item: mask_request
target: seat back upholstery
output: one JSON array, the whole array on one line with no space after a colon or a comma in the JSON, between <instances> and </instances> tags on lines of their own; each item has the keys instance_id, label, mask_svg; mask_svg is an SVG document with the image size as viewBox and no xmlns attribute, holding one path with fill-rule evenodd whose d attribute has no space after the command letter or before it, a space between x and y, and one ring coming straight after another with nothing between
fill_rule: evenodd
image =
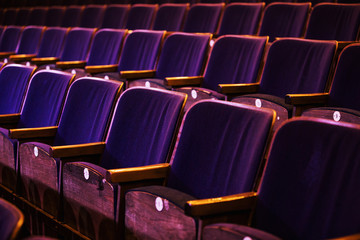
<instances>
[{"instance_id":1,"label":"seat back upholstery","mask_svg":"<svg viewBox=\"0 0 360 240\"><path fill-rule=\"evenodd\" d=\"M34 7L29 14L29 16L28 20L27 25L44 26L45 24L46 15L48 10L48 8L44 7Z\"/></svg>"},{"instance_id":2,"label":"seat back upholstery","mask_svg":"<svg viewBox=\"0 0 360 240\"><path fill-rule=\"evenodd\" d=\"M2 35L0 42L0 52L16 52L19 40L21 36L23 29L22 27L16 26L9 26L7 27L6 27Z\"/></svg>"},{"instance_id":3,"label":"seat back upholstery","mask_svg":"<svg viewBox=\"0 0 360 240\"><path fill-rule=\"evenodd\" d=\"M82 14L79 27L90 28L94 28L101 27L102 22L104 14L105 9L105 5L86 5L86 6L83 11Z\"/></svg>"},{"instance_id":4,"label":"seat back upholstery","mask_svg":"<svg viewBox=\"0 0 360 240\"><path fill-rule=\"evenodd\" d=\"M180 76L197 76L201 75L204 62L206 56L210 38L210 34L202 34L180 33L174 33L166 38L162 49L157 67L156 78L164 79L165 77Z\"/></svg>"},{"instance_id":5,"label":"seat back upholstery","mask_svg":"<svg viewBox=\"0 0 360 240\"><path fill-rule=\"evenodd\" d=\"M255 35L258 30L260 20L264 6L264 3L229 3L225 8L223 16L219 27L218 34L220 36L228 34L251 35Z\"/></svg>"},{"instance_id":6,"label":"seat back upholstery","mask_svg":"<svg viewBox=\"0 0 360 240\"><path fill-rule=\"evenodd\" d=\"M156 15L152 29L155 30L178 31L181 30L184 19L189 7L189 4L181 4L163 3L159 8L156 14Z\"/></svg>"},{"instance_id":7,"label":"seat back upholstery","mask_svg":"<svg viewBox=\"0 0 360 240\"><path fill-rule=\"evenodd\" d=\"M82 6L68 6L65 11L62 23L61 22L61 27L76 27L80 26L80 22L82 14L84 7Z\"/></svg>"},{"instance_id":8,"label":"seat back upholstery","mask_svg":"<svg viewBox=\"0 0 360 240\"><path fill-rule=\"evenodd\" d=\"M54 145L60 145L79 144L83 143L103 141L105 136L105 131L108 126L108 120L110 116L116 99L122 86L122 83L87 77L76 80L71 86L69 90L62 115L60 119L57 133L54 140Z\"/></svg>"},{"instance_id":9,"label":"seat back upholstery","mask_svg":"<svg viewBox=\"0 0 360 240\"><path fill-rule=\"evenodd\" d=\"M155 69L156 62L164 36L164 31L140 30L135 30L126 37L122 52L120 58L118 67L118 71L133 70L150 70Z\"/></svg>"},{"instance_id":10,"label":"seat back upholstery","mask_svg":"<svg viewBox=\"0 0 360 240\"><path fill-rule=\"evenodd\" d=\"M110 29L101 29L95 33L93 41L91 45L87 62L87 66L96 65L100 65L117 64L119 57L123 39L126 33L126 30Z\"/></svg>"},{"instance_id":11,"label":"seat back upholstery","mask_svg":"<svg viewBox=\"0 0 360 240\"><path fill-rule=\"evenodd\" d=\"M103 19L102 24L102 28L106 28L121 29L125 28L126 20L127 22L128 13L130 9L130 5L128 4L111 4L110 6L109 4L105 10Z\"/></svg>"},{"instance_id":12,"label":"seat back upholstery","mask_svg":"<svg viewBox=\"0 0 360 240\"><path fill-rule=\"evenodd\" d=\"M21 105L22 105L28 84L30 78L35 68L16 64L10 64L2 68L0 74L0 114L4 114L19 113L21 109Z\"/></svg>"},{"instance_id":13,"label":"seat back upholstery","mask_svg":"<svg viewBox=\"0 0 360 240\"><path fill-rule=\"evenodd\" d=\"M123 93L119 100L112 122L106 142L106 147L102 157L101 166L108 169L123 168L148 165L151 164L164 163L169 159L172 140L174 140L186 97L184 94L162 90L145 88L132 88Z\"/></svg>"},{"instance_id":14,"label":"seat back upholstery","mask_svg":"<svg viewBox=\"0 0 360 240\"><path fill-rule=\"evenodd\" d=\"M278 130L273 140L267 164L258 197L253 226L278 236L283 239L324 239L335 238L359 232L360 208L357 203L360 201L359 186L360 167L359 163L360 153L358 147L360 143L360 129L358 125L336 122L330 120L310 118L296 118L289 121Z\"/></svg>"},{"instance_id":15,"label":"seat back upholstery","mask_svg":"<svg viewBox=\"0 0 360 240\"><path fill-rule=\"evenodd\" d=\"M27 25L31 9L31 8L26 7L22 7L18 9L15 24L17 26L23 26Z\"/></svg>"},{"instance_id":16,"label":"seat back upholstery","mask_svg":"<svg viewBox=\"0 0 360 240\"><path fill-rule=\"evenodd\" d=\"M30 81L29 86L21 113L19 122L17 126L19 128L27 128L51 126L57 125L67 91L69 85L73 78L73 75L68 73L52 70L43 70L34 74L34 75Z\"/></svg>"},{"instance_id":17,"label":"seat back upholstery","mask_svg":"<svg viewBox=\"0 0 360 240\"><path fill-rule=\"evenodd\" d=\"M303 36L309 13L311 7L311 3L280 3L279 2L270 4L265 8L259 35L262 36L269 36L271 42L275 40L276 37L301 37Z\"/></svg>"},{"instance_id":18,"label":"seat back upholstery","mask_svg":"<svg viewBox=\"0 0 360 240\"><path fill-rule=\"evenodd\" d=\"M185 32L198 33L196 32L209 33L215 33L217 29L218 23L225 5L224 3L216 3L212 4L202 3L196 3L191 6L189 10L188 14L186 18L183 31Z\"/></svg>"},{"instance_id":19,"label":"seat back upholstery","mask_svg":"<svg viewBox=\"0 0 360 240\"><path fill-rule=\"evenodd\" d=\"M68 32L67 28L57 27L50 27L45 30L45 31L42 38L39 49L37 57L60 57L61 51L63 47L64 42Z\"/></svg>"},{"instance_id":20,"label":"seat back upholstery","mask_svg":"<svg viewBox=\"0 0 360 240\"><path fill-rule=\"evenodd\" d=\"M24 222L24 217L22 213L17 207L3 199L0 199L0 233L3 239L15 239L20 229Z\"/></svg>"},{"instance_id":21,"label":"seat back upholstery","mask_svg":"<svg viewBox=\"0 0 360 240\"><path fill-rule=\"evenodd\" d=\"M312 11L310 17L306 33L304 38L313 39L329 40L348 41L356 41L359 33L360 21L360 4L350 4L328 3L320 3L315 6Z\"/></svg>"},{"instance_id":22,"label":"seat back upholstery","mask_svg":"<svg viewBox=\"0 0 360 240\"><path fill-rule=\"evenodd\" d=\"M172 164L168 180L168 187L174 188L190 195L196 198L207 198L218 197L238 193L250 191L254 189L259 167L264 157L264 150L267 143L274 120L274 112L271 110L257 109L251 106L205 100L193 105L188 111L184 121L180 137Z\"/></svg>"},{"instance_id":23,"label":"seat back upholstery","mask_svg":"<svg viewBox=\"0 0 360 240\"><path fill-rule=\"evenodd\" d=\"M283 98L286 94L301 93L314 93L325 92L330 71L337 45L336 41L323 41L285 38L276 41L272 44L269 50L260 84L260 93L268 94Z\"/></svg>"},{"instance_id":24,"label":"seat back upholstery","mask_svg":"<svg viewBox=\"0 0 360 240\"><path fill-rule=\"evenodd\" d=\"M212 49L207 66L205 70L203 85L203 87L217 91L218 84L251 83L257 82L261 63L264 53L265 46L268 39L267 37L248 37L244 36L226 35L228 36L223 36L217 39Z\"/></svg>"},{"instance_id":25,"label":"seat back upholstery","mask_svg":"<svg viewBox=\"0 0 360 240\"><path fill-rule=\"evenodd\" d=\"M19 41L19 45L17 51L18 54L37 54L39 47L40 42L44 31L44 27L36 26L29 26L24 28L23 32Z\"/></svg>"},{"instance_id":26,"label":"seat back upholstery","mask_svg":"<svg viewBox=\"0 0 360 240\"><path fill-rule=\"evenodd\" d=\"M126 25L126 29L132 30L139 29L150 29L155 15L158 8L158 5L154 4L133 4L131 8L130 9Z\"/></svg>"},{"instance_id":27,"label":"seat back upholstery","mask_svg":"<svg viewBox=\"0 0 360 240\"><path fill-rule=\"evenodd\" d=\"M4 10L3 14L3 18L2 25L6 26L11 25L15 25L16 18L17 14L17 9L15 8L8 8Z\"/></svg>"},{"instance_id":28,"label":"seat back upholstery","mask_svg":"<svg viewBox=\"0 0 360 240\"><path fill-rule=\"evenodd\" d=\"M48 8L48 9L45 20L45 25L49 27L51 27L60 26L61 24L62 23L66 8L63 6L52 6Z\"/></svg>"}]
</instances>

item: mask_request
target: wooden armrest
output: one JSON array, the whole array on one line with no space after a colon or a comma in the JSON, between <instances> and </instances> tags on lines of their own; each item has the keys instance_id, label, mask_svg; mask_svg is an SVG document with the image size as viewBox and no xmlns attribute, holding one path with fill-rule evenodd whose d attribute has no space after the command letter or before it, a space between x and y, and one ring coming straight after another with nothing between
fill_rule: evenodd
<instances>
[{"instance_id":1,"label":"wooden armrest","mask_svg":"<svg viewBox=\"0 0 360 240\"><path fill-rule=\"evenodd\" d=\"M84 68L86 64L86 61L59 61L57 62L56 63L56 67L65 70L63 69L78 68Z\"/></svg>"},{"instance_id":2,"label":"wooden armrest","mask_svg":"<svg viewBox=\"0 0 360 240\"><path fill-rule=\"evenodd\" d=\"M197 217L213 215L225 213L230 212L245 210L250 210L254 208L256 203L257 197L257 193L253 192L248 192L246 193L231 195L223 197L206 199L188 201L185 205L185 213L190 216Z\"/></svg>"},{"instance_id":3,"label":"wooden armrest","mask_svg":"<svg viewBox=\"0 0 360 240\"><path fill-rule=\"evenodd\" d=\"M50 127L30 128L15 129L11 129L9 130L9 134L10 138L17 139L35 138L54 137L56 134L58 126L51 126Z\"/></svg>"},{"instance_id":4,"label":"wooden armrest","mask_svg":"<svg viewBox=\"0 0 360 240\"><path fill-rule=\"evenodd\" d=\"M107 72L117 72L118 65L116 64L112 65L106 65L90 66L86 66L85 69L86 72L92 74Z\"/></svg>"},{"instance_id":5,"label":"wooden armrest","mask_svg":"<svg viewBox=\"0 0 360 240\"><path fill-rule=\"evenodd\" d=\"M331 238L331 240L356 240L360 239L360 233L356 233L358 234L355 234L344 236L337 238Z\"/></svg>"},{"instance_id":6,"label":"wooden armrest","mask_svg":"<svg viewBox=\"0 0 360 240\"><path fill-rule=\"evenodd\" d=\"M30 61L32 59L36 57L36 54L14 54L16 55L12 55L9 57L12 61L17 63L20 62Z\"/></svg>"},{"instance_id":7,"label":"wooden armrest","mask_svg":"<svg viewBox=\"0 0 360 240\"><path fill-rule=\"evenodd\" d=\"M136 79L147 78L151 78L155 76L155 70L143 70L139 71L135 70L137 71L120 71L120 77L124 79Z\"/></svg>"},{"instance_id":8,"label":"wooden armrest","mask_svg":"<svg viewBox=\"0 0 360 240\"><path fill-rule=\"evenodd\" d=\"M285 101L287 104L296 105L302 105L319 104L323 104L327 103L327 102L329 95L328 93L316 93L314 94L287 94L285 97Z\"/></svg>"},{"instance_id":9,"label":"wooden armrest","mask_svg":"<svg viewBox=\"0 0 360 240\"><path fill-rule=\"evenodd\" d=\"M88 155L98 155L102 154L105 148L105 142L95 142L97 143L78 144L62 146L52 146L50 149L49 153L51 157L57 158L68 157L72 157Z\"/></svg>"},{"instance_id":10,"label":"wooden armrest","mask_svg":"<svg viewBox=\"0 0 360 240\"><path fill-rule=\"evenodd\" d=\"M0 124L17 123L20 119L20 113L16 113L14 114L4 114L0 115Z\"/></svg>"},{"instance_id":11,"label":"wooden armrest","mask_svg":"<svg viewBox=\"0 0 360 240\"><path fill-rule=\"evenodd\" d=\"M226 95L227 94L245 94L256 93L258 90L260 85L258 84L260 83L250 83L246 84L219 84L218 88L218 92Z\"/></svg>"},{"instance_id":12,"label":"wooden armrest","mask_svg":"<svg viewBox=\"0 0 360 240\"><path fill-rule=\"evenodd\" d=\"M166 178L169 170L171 166L167 163L162 163L164 164L157 164L145 166L117 169L108 170L106 174L106 180L113 183L120 183L136 181L152 179Z\"/></svg>"},{"instance_id":13,"label":"wooden armrest","mask_svg":"<svg viewBox=\"0 0 360 240\"><path fill-rule=\"evenodd\" d=\"M195 85L197 86L201 84L204 78L201 76L193 76L191 77L185 76L181 77L169 77L165 78L165 83L166 85L175 87L182 86L191 86Z\"/></svg>"},{"instance_id":14,"label":"wooden armrest","mask_svg":"<svg viewBox=\"0 0 360 240\"><path fill-rule=\"evenodd\" d=\"M34 65L39 65L52 64L57 62L58 60L59 62L59 58L55 57L46 57L44 58L33 58L31 59L31 63L36 64Z\"/></svg>"},{"instance_id":15,"label":"wooden armrest","mask_svg":"<svg viewBox=\"0 0 360 240\"><path fill-rule=\"evenodd\" d=\"M10 55L14 55L16 53L14 52L0 52L0 58L6 58L10 56Z\"/></svg>"}]
</instances>

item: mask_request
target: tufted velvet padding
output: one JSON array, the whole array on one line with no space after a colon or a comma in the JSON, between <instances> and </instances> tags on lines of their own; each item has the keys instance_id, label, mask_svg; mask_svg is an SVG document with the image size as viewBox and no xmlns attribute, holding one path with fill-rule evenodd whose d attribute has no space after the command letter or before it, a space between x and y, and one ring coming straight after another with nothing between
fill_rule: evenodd
<instances>
[{"instance_id":1,"label":"tufted velvet padding","mask_svg":"<svg viewBox=\"0 0 360 240\"><path fill-rule=\"evenodd\" d=\"M106 145L99 166L85 162L65 163L63 179L64 185L64 198L66 202L65 222L91 238L98 239L104 239L115 232L113 224L124 217L123 210L115 211L124 200L124 189L121 195L117 196L118 188L123 188L123 184L118 185L105 180L107 169L117 169L143 166L167 162L169 160L174 141L181 118L186 95L163 90L143 88L131 88L124 92L118 101L106 141ZM105 221L109 221L107 231L110 235L101 236L106 231L100 227ZM89 179L84 180L84 172L86 168L90 174ZM86 198L79 198L78 190L86 194ZM84 226L83 222L90 222L89 226ZM87 219L84 211L90 215ZM99 181L104 186L99 188ZM91 229L95 229L92 234Z\"/></svg>"},{"instance_id":2,"label":"tufted velvet padding","mask_svg":"<svg viewBox=\"0 0 360 240\"><path fill-rule=\"evenodd\" d=\"M2 239L7 240L16 239L16 237L24 222L24 217L22 213L16 206L9 202L3 199L0 199L0 232Z\"/></svg>"},{"instance_id":3,"label":"tufted velvet padding","mask_svg":"<svg viewBox=\"0 0 360 240\"><path fill-rule=\"evenodd\" d=\"M228 34L250 35L254 35L257 33L262 12L264 7L264 3L229 3L225 8L224 12L219 28L217 35L220 36Z\"/></svg>"},{"instance_id":4,"label":"tufted velvet padding","mask_svg":"<svg viewBox=\"0 0 360 240\"><path fill-rule=\"evenodd\" d=\"M159 187L153 191L148 187L130 190L126 195L126 227L135 237L148 238L173 237L177 239L193 239L196 233L195 219L184 215L183 206L178 206L178 202L184 202L179 195L183 193L191 196L188 200L195 198L212 198L226 195L251 191L255 188L258 171L264 156L264 152L274 119L274 111L259 109L250 106L211 100L204 100L193 105L186 114L178 144L172 163L166 187ZM155 209L154 202L157 197L161 198L165 205L164 210ZM175 195L167 194L168 187L177 190ZM152 216L159 221L151 221ZM154 229L148 231L145 229ZM141 208L143 212L139 212Z\"/></svg>"},{"instance_id":5,"label":"tufted velvet padding","mask_svg":"<svg viewBox=\"0 0 360 240\"><path fill-rule=\"evenodd\" d=\"M156 14L156 15L152 29L155 30L177 31L181 31L184 20L184 18L187 13L189 6L189 4L183 3L184 4L177 3L179 4L169 3L165 3L161 5L160 6Z\"/></svg>"},{"instance_id":6,"label":"tufted velvet padding","mask_svg":"<svg viewBox=\"0 0 360 240\"><path fill-rule=\"evenodd\" d=\"M123 29L125 26L130 8L130 4L111 4L107 6L105 10L101 27L104 28Z\"/></svg>"},{"instance_id":7,"label":"tufted velvet padding","mask_svg":"<svg viewBox=\"0 0 360 240\"><path fill-rule=\"evenodd\" d=\"M7 26L3 32L2 35L0 42L0 52L15 52L17 48L19 39L20 39L23 29L23 27L15 26Z\"/></svg>"},{"instance_id":8,"label":"tufted velvet padding","mask_svg":"<svg viewBox=\"0 0 360 240\"><path fill-rule=\"evenodd\" d=\"M275 40L275 38L280 37L302 37L304 34L308 16L311 7L311 3L272 3L266 6L259 33L260 36L269 36L271 42Z\"/></svg>"},{"instance_id":9,"label":"tufted velvet padding","mask_svg":"<svg viewBox=\"0 0 360 240\"><path fill-rule=\"evenodd\" d=\"M152 25L153 19L156 13L158 6L159 5L153 4L133 4L130 9L126 25L126 29L132 30L139 29L150 29Z\"/></svg>"},{"instance_id":10,"label":"tufted velvet padding","mask_svg":"<svg viewBox=\"0 0 360 240\"><path fill-rule=\"evenodd\" d=\"M354 4L326 3L320 3L315 6L312 11L310 17L306 33L304 38L313 39L329 40L348 41L353 41L357 40L360 24L360 3Z\"/></svg>"}]
</instances>

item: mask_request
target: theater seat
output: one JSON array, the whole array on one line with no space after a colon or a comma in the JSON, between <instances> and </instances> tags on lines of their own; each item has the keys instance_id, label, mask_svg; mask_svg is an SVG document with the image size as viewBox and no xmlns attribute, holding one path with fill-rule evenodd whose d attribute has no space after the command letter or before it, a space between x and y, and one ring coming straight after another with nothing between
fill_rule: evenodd
<instances>
[{"instance_id":1,"label":"theater seat","mask_svg":"<svg viewBox=\"0 0 360 240\"><path fill-rule=\"evenodd\" d=\"M2 239L7 240L16 239L17 236L24 222L24 217L20 210L14 205L11 203L3 199L0 199L0 231L1 237Z\"/></svg>"},{"instance_id":2,"label":"theater seat","mask_svg":"<svg viewBox=\"0 0 360 240\"><path fill-rule=\"evenodd\" d=\"M106 28L121 29L125 28L125 26L130 8L130 4L111 4L106 7L104 14L102 23L101 28Z\"/></svg>"},{"instance_id":3,"label":"theater seat","mask_svg":"<svg viewBox=\"0 0 360 240\"><path fill-rule=\"evenodd\" d=\"M126 24L126 29L130 30L141 29L150 29L157 10L159 5L155 4L133 4L130 9Z\"/></svg>"},{"instance_id":4,"label":"theater seat","mask_svg":"<svg viewBox=\"0 0 360 240\"><path fill-rule=\"evenodd\" d=\"M181 31L184 20L189 8L189 4L183 3L185 4L179 4L181 3L176 4L172 3L165 3L161 5L160 6L156 14L156 15L152 29L155 30L177 31Z\"/></svg>"}]
</instances>

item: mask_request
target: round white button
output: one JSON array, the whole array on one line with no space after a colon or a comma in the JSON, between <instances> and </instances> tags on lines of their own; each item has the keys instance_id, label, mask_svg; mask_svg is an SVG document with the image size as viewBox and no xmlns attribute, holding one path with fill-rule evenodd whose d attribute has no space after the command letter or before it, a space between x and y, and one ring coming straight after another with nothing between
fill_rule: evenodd
<instances>
[{"instance_id":1,"label":"round white button","mask_svg":"<svg viewBox=\"0 0 360 240\"><path fill-rule=\"evenodd\" d=\"M261 108L262 104L261 100L260 99L256 99L255 102L255 106L259 108Z\"/></svg>"},{"instance_id":2,"label":"round white button","mask_svg":"<svg viewBox=\"0 0 360 240\"><path fill-rule=\"evenodd\" d=\"M159 212L163 210L163 202L161 198L159 197L158 196L155 200L155 206L157 210L158 212L159 210Z\"/></svg>"},{"instance_id":3,"label":"round white button","mask_svg":"<svg viewBox=\"0 0 360 240\"><path fill-rule=\"evenodd\" d=\"M341 115L339 111L335 111L333 114L333 120L338 122L339 120L340 122L341 116Z\"/></svg>"},{"instance_id":4,"label":"round white button","mask_svg":"<svg viewBox=\"0 0 360 240\"><path fill-rule=\"evenodd\" d=\"M107 75L105 75L104 78L105 80L109 80L109 76Z\"/></svg>"},{"instance_id":5,"label":"round white button","mask_svg":"<svg viewBox=\"0 0 360 240\"><path fill-rule=\"evenodd\" d=\"M196 90L192 90L191 93L192 98L195 99L197 98L197 94Z\"/></svg>"},{"instance_id":6,"label":"round white button","mask_svg":"<svg viewBox=\"0 0 360 240\"><path fill-rule=\"evenodd\" d=\"M34 153L35 157L38 157L38 147L35 146L34 149Z\"/></svg>"},{"instance_id":7,"label":"round white button","mask_svg":"<svg viewBox=\"0 0 360 240\"><path fill-rule=\"evenodd\" d=\"M145 87L150 88L150 82L148 81L145 82Z\"/></svg>"},{"instance_id":8,"label":"round white button","mask_svg":"<svg viewBox=\"0 0 360 240\"><path fill-rule=\"evenodd\" d=\"M76 70L74 69L72 69L71 74L76 74Z\"/></svg>"},{"instance_id":9,"label":"round white button","mask_svg":"<svg viewBox=\"0 0 360 240\"><path fill-rule=\"evenodd\" d=\"M84 174L84 177L87 181L89 178L89 172L88 168L84 168L84 172L83 170Z\"/></svg>"}]
</instances>

